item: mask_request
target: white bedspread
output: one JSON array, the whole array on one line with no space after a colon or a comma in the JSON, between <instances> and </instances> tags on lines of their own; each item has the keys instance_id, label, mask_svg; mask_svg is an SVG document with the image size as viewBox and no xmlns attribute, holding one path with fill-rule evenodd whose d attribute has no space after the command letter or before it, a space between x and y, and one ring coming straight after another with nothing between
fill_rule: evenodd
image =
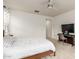
<instances>
[{"instance_id":1,"label":"white bedspread","mask_svg":"<svg viewBox=\"0 0 79 59\"><path fill-rule=\"evenodd\" d=\"M18 59L29 56L39 53L44 52L50 50L51 50L55 51L55 47L52 42L51 42L48 40L40 38L30 38L32 39L20 38L21 39L18 38L15 43L11 46L4 46L4 59Z\"/></svg>"}]
</instances>

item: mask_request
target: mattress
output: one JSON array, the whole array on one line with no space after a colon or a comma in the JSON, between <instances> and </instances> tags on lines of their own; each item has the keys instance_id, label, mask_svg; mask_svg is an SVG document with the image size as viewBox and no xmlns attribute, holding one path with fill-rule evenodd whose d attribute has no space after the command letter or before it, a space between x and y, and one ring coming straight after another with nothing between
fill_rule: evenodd
<instances>
[{"instance_id":1,"label":"mattress","mask_svg":"<svg viewBox=\"0 0 79 59\"><path fill-rule=\"evenodd\" d=\"M19 59L25 57L31 56L35 54L36 54L50 50L55 51L56 50L54 44L48 40L41 38L20 38L16 39L16 42L14 43L10 46L11 45L7 46L4 46L4 59Z\"/></svg>"}]
</instances>

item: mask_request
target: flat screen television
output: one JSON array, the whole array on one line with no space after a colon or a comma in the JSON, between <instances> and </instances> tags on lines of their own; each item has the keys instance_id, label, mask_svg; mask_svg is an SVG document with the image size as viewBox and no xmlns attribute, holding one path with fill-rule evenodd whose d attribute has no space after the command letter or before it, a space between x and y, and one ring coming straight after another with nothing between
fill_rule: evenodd
<instances>
[{"instance_id":1,"label":"flat screen television","mask_svg":"<svg viewBox=\"0 0 79 59\"><path fill-rule=\"evenodd\" d=\"M62 24L61 26L63 34L66 30L67 31L70 33L74 33L74 24Z\"/></svg>"}]
</instances>

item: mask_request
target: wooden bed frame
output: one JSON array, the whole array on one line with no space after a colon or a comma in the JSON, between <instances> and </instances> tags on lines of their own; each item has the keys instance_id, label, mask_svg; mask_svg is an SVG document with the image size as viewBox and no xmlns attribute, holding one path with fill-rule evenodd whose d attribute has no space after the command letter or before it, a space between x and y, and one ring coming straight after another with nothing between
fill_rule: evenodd
<instances>
[{"instance_id":1,"label":"wooden bed frame","mask_svg":"<svg viewBox=\"0 0 79 59\"><path fill-rule=\"evenodd\" d=\"M41 57L44 57L49 55L50 56L55 56L55 53L57 52L54 52L51 50L37 54L27 57L21 58L22 59L41 59Z\"/></svg>"}]
</instances>

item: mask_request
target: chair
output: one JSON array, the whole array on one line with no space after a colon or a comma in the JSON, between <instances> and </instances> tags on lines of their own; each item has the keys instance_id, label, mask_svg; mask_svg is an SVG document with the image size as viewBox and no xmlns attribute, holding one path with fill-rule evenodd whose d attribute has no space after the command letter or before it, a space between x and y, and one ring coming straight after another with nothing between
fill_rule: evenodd
<instances>
[{"instance_id":1,"label":"chair","mask_svg":"<svg viewBox=\"0 0 79 59\"><path fill-rule=\"evenodd\" d=\"M62 42L66 41L67 43L67 37L66 39L62 33L57 35L59 36L59 41L64 41Z\"/></svg>"}]
</instances>

